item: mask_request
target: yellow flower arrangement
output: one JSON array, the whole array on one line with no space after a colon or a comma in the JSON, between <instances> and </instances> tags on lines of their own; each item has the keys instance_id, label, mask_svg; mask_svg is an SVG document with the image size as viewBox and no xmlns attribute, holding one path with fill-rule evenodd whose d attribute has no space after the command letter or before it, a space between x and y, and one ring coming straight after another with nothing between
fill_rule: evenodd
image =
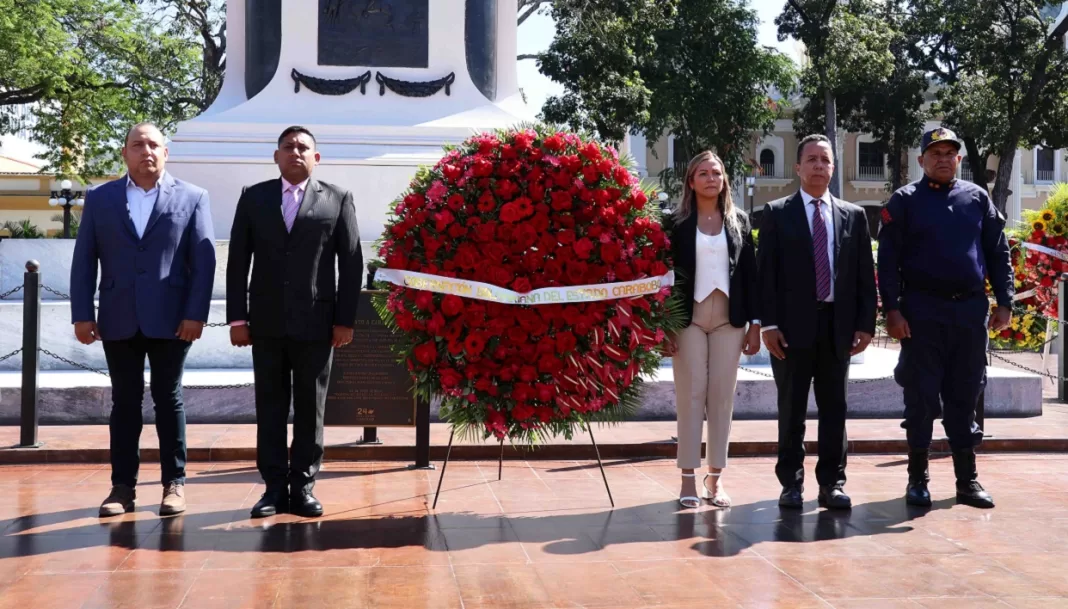
<instances>
[{"instance_id":1,"label":"yellow flower arrangement","mask_svg":"<svg viewBox=\"0 0 1068 609\"><path fill-rule=\"evenodd\" d=\"M1043 221L1047 223L1052 222L1055 217L1051 210L1046 209L1042 211L1040 216Z\"/></svg>"},{"instance_id":2,"label":"yellow flower arrangement","mask_svg":"<svg viewBox=\"0 0 1068 609\"><path fill-rule=\"evenodd\" d=\"M1042 220L1037 220L1032 223L1033 230L1038 231L1045 231L1045 224Z\"/></svg>"}]
</instances>

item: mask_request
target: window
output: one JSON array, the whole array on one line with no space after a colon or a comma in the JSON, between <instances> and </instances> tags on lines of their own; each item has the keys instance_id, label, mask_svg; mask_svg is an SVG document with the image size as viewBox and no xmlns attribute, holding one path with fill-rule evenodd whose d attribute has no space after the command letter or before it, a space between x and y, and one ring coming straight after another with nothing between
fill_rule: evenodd
<instances>
[{"instance_id":1,"label":"window","mask_svg":"<svg viewBox=\"0 0 1068 609\"><path fill-rule=\"evenodd\" d=\"M878 143L872 142L860 142L858 145L858 180L884 181L886 178L886 165L884 159L885 153L882 146Z\"/></svg>"},{"instance_id":2,"label":"window","mask_svg":"<svg viewBox=\"0 0 1068 609\"><path fill-rule=\"evenodd\" d=\"M1036 154L1036 174L1037 182L1041 183L1048 182L1053 182L1054 178L1055 160L1055 150L1048 148L1042 147L1037 149Z\"/></svg>"},{"instance_id":3,"label":"window","mask_svg":"<svg viewBox=\"0 0 1068 609\"><path fill-rule=\"evenodd\" d=\"M682 138L676 137L672 139L672 153L675 175L680 180L685 178L690 159L687 149L686 141Z\"/></svg>"},{"instance_id":4,"label":"window","mask_svg":"<svg viewBox=\"0 0 1068 609\"><path fill-rule=\"evenodd\" d=\"M761 175L768 177L776 177L775 166L775 152L770 149L765 149L760 152L759 160Z\"/></svg>"},{"instance_id":5,"label":"window","mask_svg":"<svg viewBox=\"0 0 1068 609\"><path fill-rule=\"evenodd\" d=\"M965 157L962 162L960 166L960 175L962 180L967 181L973 181L973 171L970 165L969 161L967 157Z\"/></svg>"}]
</instances>

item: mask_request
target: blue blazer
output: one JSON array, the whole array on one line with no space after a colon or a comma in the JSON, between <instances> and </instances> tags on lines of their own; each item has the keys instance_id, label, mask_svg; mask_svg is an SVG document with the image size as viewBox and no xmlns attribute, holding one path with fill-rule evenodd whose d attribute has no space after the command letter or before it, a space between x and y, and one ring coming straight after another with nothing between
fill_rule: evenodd
<instances>
[{"instance_id":1,"label":"blue blazer","mask_svg":"<svg viewBox=\"0 0 1068 609\"><path fill-rule=\"evenodd\" d=\"M159 185L159 194L148 220L143 237L139 238L127 207L126 188L128 176L99 186L87 192L71 268L71 290L72 322L97 321L99 335L104 340L121 340L133 337L139 330L148 338L175 339L182 319L207 322L216 262L213 228L208 193L203 189L164 173ZM94 310L98 265L100 270L98 320Z\"/></svg>"}]
</instances>

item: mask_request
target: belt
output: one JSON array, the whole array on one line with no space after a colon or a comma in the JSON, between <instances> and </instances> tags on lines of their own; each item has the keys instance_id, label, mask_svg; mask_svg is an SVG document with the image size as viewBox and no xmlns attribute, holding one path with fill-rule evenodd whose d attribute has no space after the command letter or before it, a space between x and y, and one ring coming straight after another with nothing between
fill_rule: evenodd
<instances>
[{"instance_id":1,"label":"belt","mask_svg":"<svg viewBox=\"0 0 1068 609\"><path fill-rule=\"evenodd\" d=\"M983 295L985 292L981 290L964 290L960 291L931 289L925 288L913 288L913 291L926 294L946 300L957 302L971 299Z\"/></svg>"}]
</instances>

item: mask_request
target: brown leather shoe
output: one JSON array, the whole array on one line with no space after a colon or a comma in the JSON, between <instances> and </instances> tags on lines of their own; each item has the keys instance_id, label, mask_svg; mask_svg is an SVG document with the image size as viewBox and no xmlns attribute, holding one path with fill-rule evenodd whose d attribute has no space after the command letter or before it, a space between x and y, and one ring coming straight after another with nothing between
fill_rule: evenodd
<instances>
[{"instance_id":1,"label":"brown leather shoe","mask_svg":"<svg viewBox=\"0 0 1068 609\"><path fill-rule=\"evenodd\" d=\"M108 517L115 516L134 511L136 494L134 488L124 485L114 485L109 495L100 506L99 517Z\"/></svg>"},{"instance_id":2,"label":"brown leather shoe","mask_svg":"<svg viewBox=\"0 0 1068 609\"><path fill-rule=\"evenodd\" d=\"M172 515L183 513L186 509L186 500L184 496L184 484L173 482L166 486L164 490L159 512L161 516Z\"/></svg>"}]
</instances>

